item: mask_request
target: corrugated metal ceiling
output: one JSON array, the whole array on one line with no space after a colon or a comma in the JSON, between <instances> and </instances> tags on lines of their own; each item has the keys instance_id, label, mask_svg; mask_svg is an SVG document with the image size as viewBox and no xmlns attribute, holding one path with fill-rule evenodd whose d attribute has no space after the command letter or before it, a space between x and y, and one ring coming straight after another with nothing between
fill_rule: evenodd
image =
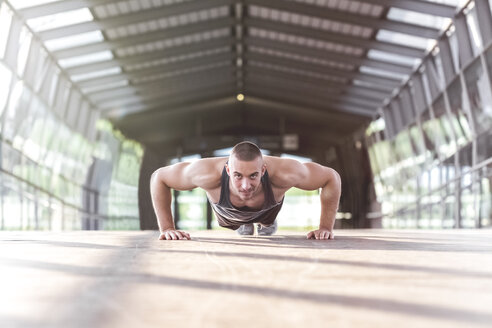
<instances>
[{"instance_id":1,"label":"corrugated metal ceiling","mask_svg":"<svg viewBox=\"0 0 492 328\"><path fill-rule=\"evenodd\" d=\"M224 109L224 115L248 116L248 112L257 115L269 111L294 126L302 121L305 112L317 113L327 129L350 132L378 115L378 109L411 72L415 65L455 11L455 6L419 0L363 0L359 1L339 0L268 0L193 0L183 1L145 0L141 1L89 0L40 1L37 6L18 8L40 39L44 40L54 56L95 107L130 136L146 143L158 142L172 137L158 137L158 130L165 128L170 118L162 113L180 114L192 120L218 108L209 105L216 100ZM272 131L258 131L244 119L244 126L237 126L237 119L209 130L209 134L219 134L236 129L242 133L278 133L278 123L272 122ZM407 19L427 12L439 17L413 22ZM74 19L73 12L88 10L90 16ZM239 102L234 99L237 93L245 94L245 101ZM187 137L178 133L171 138L177 139ZM282 112L281 107L297 109ZM72 21L63 21L63 16L70 17Z\"/></svg>"}]
</instances>

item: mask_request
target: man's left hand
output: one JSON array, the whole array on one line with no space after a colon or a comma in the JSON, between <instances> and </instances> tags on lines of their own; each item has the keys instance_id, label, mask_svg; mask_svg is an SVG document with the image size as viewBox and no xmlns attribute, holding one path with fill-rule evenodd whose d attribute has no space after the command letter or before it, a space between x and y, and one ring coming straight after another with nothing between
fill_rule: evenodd
<instances>
[{"instance_id":1,"label":"man's left hand","mask_svg":"<svg viewBox=\"0 0 492 328\"><path fill-rule=\"evenodd\" d=\"M334 235L333 232L327 229L316 229L318 230L310 231L307 235L307 239L334 239Z\"/></svg>"}]
</instances>

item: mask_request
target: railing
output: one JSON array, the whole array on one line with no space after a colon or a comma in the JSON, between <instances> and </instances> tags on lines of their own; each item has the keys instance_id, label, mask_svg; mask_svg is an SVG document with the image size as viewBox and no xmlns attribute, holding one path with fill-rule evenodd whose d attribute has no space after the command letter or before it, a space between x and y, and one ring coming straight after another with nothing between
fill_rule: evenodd
<instances>
[{"instance_id":1,"label":"railing","mask_svg":"<svg viewBox=\"0 0 492 328\"><path fill-rule=\"evenodd\" d=\"M486 178L488 179L492 178L492 170L481 172L478 172L492 164L492 158L488 158L480 163L459 172L455 177L450 179L438 187L432 189L422 194L418 193L415 202L399 208L391 213L382 213L380 217L387 218L399 218L403 217L409 213L421 213L424 208L435 206L445 206L444 202L444 198L451 195L455 195L456 197L454 217L454 227L458 228L461 227L461 207L462 199L461 195L463 191L479 183L482 183L482 179ZM440 194L441 198L438 202L431 202L427 204L422 204L423 199L437 195L446 189L453 185L453 184L458 186L453 190L451 190L444 195ZM473 175L469 183L463 186L461 182L466 175ZM480 228L482 227L480 214L476 219L476 228Z\"/></svg>"},{"instance_id":2,"label":"railing","mask_svg":"<svg viewBox=\"0 0 492 328\"><path fill-rule=\"evenodd\" d=\"M99 229L103 227L118 228L118 222L135 221L137 224L126 224L120 228L134 227L138 226L138 217L105 215L97 212L98 206L95 206L101 197L107 197L107 195L100 195L98 191L76 184L76 187L82 189L82 196L80 200L81 206L78 206L31 182L5 169L0 167L0 175L5 175L14 180L19 189L11 188L6 184L6 179L1 176L0 183L0 230L36 229L63 230L92 230ZM6 196L10 190L19 195L19 202L16 204L9 203ZM19 152L20 156L28 158L16 149L12 148L13 151ZM12 204L17 212L10 212ZM68 181L66 177L60 176L60 179ZM43 210L47 211L48 214L43 216ZM88 202L86 206L82 206L84 201ZM12 219L7 219L7 217L12 217Z\"/></svg>"}]
</instances>

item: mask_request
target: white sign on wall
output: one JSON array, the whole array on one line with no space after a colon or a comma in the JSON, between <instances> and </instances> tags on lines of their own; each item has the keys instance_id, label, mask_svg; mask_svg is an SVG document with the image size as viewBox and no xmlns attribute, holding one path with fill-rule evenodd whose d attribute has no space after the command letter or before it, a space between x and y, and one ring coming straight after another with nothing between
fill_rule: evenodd
<instances>
[{"instance_id":1,"label":"white sign on wall","mask_svg":"<svg viewBox=\"0 0 492 328\"><path fill-rule=\"evenodd\" d=\"M286 150L298 150L299 146L299 139L297 134L287 134L283 136L283 149Z\"/></svg>"}]
</instances>

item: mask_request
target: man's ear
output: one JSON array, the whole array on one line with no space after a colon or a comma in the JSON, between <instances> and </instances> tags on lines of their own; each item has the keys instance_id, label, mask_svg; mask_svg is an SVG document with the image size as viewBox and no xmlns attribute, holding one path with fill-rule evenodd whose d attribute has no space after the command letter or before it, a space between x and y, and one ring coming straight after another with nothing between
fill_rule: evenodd
<instances>
[{"instance_id":1,"label":"man's ear","mask_svg":"<svg viewBox=\"0 0 492 328\"><path fill-rule=\"evenodd\" d=\"M225 164L226 172L230 177L230 169L227 163Z\"/></svg>"},{"instance_id":2,"label":"man's ear","mask_svg":"<svg viewBox=\"0 0 492 328\"><path fill-rule=\"evenodd\" d=\"M263 164L262 167L261 176L263 176L265 174L266 170L266 164Z\"/></svg>"}]
</instances>

